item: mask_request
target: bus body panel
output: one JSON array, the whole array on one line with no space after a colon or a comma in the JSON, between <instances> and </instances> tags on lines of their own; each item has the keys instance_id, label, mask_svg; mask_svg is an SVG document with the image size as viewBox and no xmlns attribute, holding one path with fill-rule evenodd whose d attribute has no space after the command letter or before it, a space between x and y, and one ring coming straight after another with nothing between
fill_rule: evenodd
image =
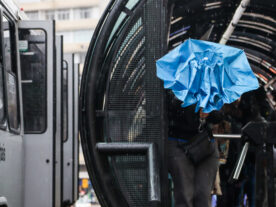
<instances>
[{"instance_id":1,"label":"bus body panel","mask_svg":"<svg viewBox=\"0 0 276 207\"><path fill-rule=\"evenodd\" d=\"M74 142L73 135L74 131L73 114L74 116L73 109L74 111L73 103L74 105L73 98L73 68L74 56L71 54L66 54L64 55L64 59L68 64L68 98L68 135L67 139L63 144L63 180L63 202L67 204L69 204L73 203L74 199L73 192L73 188L74 160L74 153L73 155L74 149Z\"/></svg>"},{"instance_id":2,"label":"bus body panel","mask_svg":"<svg viewBox=\"0 0 276 207\"><path fill-rule=\"evenodd\" d=\"M55 207L59 207L61 206L62 198L62 163L63 165L62 158L62 112L61 108L62 104L62 88L61 84L62 80L62 71L63 49L63 40L62 36L56 36L56 129L55 150Z\"/></svg>"},{"instance_id":3,"label":"bus body panel","mask_svg":"<svg viewBox=\"0 0 276 207\"><path fill-rule=\"evenodd\" d=\"M0 196L5 197L7 200L9 207L15 207L22 206L23 198L23 178L24 178L23 174L24 158L22 140L22 135L15 135L5 131L0 130L0 158L1 156L0 163Z\"/></svg>"},{"instance_id":4,"label":"bus body panel","mask_svg":"<svg viewBox=\"0 0 276 207\"><path fill-rule=\"evenodd\" d=\"M25 178L24 189L24 207L34 207L38 206L43 207L49 207L54 205L54 196L55 192L54 183L54 167L55 163L54 156L55 151L54 146L55 135L54 126L54 121L55 117L54 110L54 70L55 66L54 59L54 22L50 21L19 21L19 29L22 30L43 30L46 34L46 49L47 53L46 84L47 98L46 103L47 119L46 129L43 133L31 134L27 134L26 131L23 138L24 140L24 148L25 152L24 171ZM23 75L25 69L21 68ZM27 94L23 93L23 97ZM27 82L27 80L21 80ZM24 109L24 102L23 107Z\"/></svg>"},{"instance_id":5,"label":"bus body panel","mask_svg":"<svg viewBox=\"0 0 276 207\"><path fill-rule=\"evenodd\" d=\"M74 69L74 96L73 101L74 99L74 145L74 177L74 198L75 202L78 198L78 188L79 170L79 127L79 121L78 117L79 103L78 105L79 97L79 64L75 64Z\"/></svg>"},{"instance_id":6,"label":"bus body panel","mask_svg":"<svg viewBox=\"0 0 276 207\"><path fill-rule=\"evenodd\" d=\"M2 205L6 205L12 207L22 206L23 201L24 173L23 169L24 167L24 152L22 135L23 131L22 101L22 97L20 81L20 66L19 54L17 51L18 30L16 18L14 14L15 6L12 2L2 1L0 2L1 26L1 54L3 57L1 60L1 78L0 83L2 86L2 96L0 102L1 114L4 109L4 122L1 123L0 130L0 196ZM14 96L17 105L10 105L7 94L11 92ZM10 129L12 124L9 120L16 120L18 127L14 129ZM10 56L12 64L6 64L6 56ZM13 113L13 108L9 113L9 107L13 107L15 106L17 109L16 113ZM10 46L9 50L6 50L7 44L9 42ZM6 72L10 69L13 71Z\"/></svg>"}]
</instances>

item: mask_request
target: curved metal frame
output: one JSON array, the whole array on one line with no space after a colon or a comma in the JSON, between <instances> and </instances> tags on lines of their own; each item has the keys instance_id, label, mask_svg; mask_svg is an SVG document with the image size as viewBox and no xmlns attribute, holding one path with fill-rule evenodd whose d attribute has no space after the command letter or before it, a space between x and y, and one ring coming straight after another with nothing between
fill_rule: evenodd
<instances>
[{"instance_id":1,"label":"curved metal frame","mask_svg":"<svg viewBox=\"0 0 276 207\"><path fill-rule=\"evenodd\" d=\"M122 35L127 28L129 17L132 18L132 11L125 8L126 0L113 0L109 4L96 29L89 48L86 58L81 89L80 104L80 116L81 140L86 161L88 170L93 183L94 188L100 202L103 207L110 206L128 206L128 201L124 197L123 192L119 192L109 186L112 179L112 173L107 171L108 167L106 165L107 158L96 151L96 145L104 140L101 140L102 134L98 134L97 128L106 127L105 121L96 122L96 117L106 117L106 112L105 108L109 100L104 100L109 92L109 80L112 74L111 69L106 69L106 76L102 77L98 76L104 62L107 61L105 54L111 54L118 49L122 45L113 45L114 41L124 38ZM240 34L236 30L229 41L229 45L238 47L241 43L249 57L250 62L256 70L259 75L259 79L265 78L263 84L270 81L270 79L275 77L276 71L274 71L273 62L276 59L273 47L275 51L275 42L271 39L258 36L259 44L256 40L255 36L251 34L253 30L258 30L257 33L270 31L273 18L261 18L263 22L267 22L267 26L261 27L255 24L253 29L249 19L251 13L246 13L247 20L237 25L237 30L241 28L247 31ZM225 7L228 11L230 17L234 9L235 2L227 1L219 4L219 1L210 1L212 2L202 6L207 15L215 10L218 12L213 16L221 15L221 8ZM109 40L110 34L114 26L122 11L125 11L126 15L125 19L121 23L121 28L113 35L111 40ZM179 28L185 19L175 16L173 21L175 29ZM172 30L173 36L178 35L173 42L181 41L190 34L184 34L180 35ZM223 25L219 28L214 29L218 35L224 31ZM96 91L98 84L106 82L100 90ZM251 41L240 39L242 34ZM222 18L221 22L227 22L229 17ZM256 5L250 5L250 11L252 12ZM262 61L260 62L254 58L259 57ZM95 128L91 130L91 122ZM108 136L106 136L105 141L108 141ZM232 8L228 5L232 3ZM270 7L269 10L274 11Z\"/></svg>"},{"instance_id":2,"label":"curved metal frame","mask_svg":"<svg viewBox=\"0 0 276 207\"><path fill-rule=\"evenodd\" d=\"M160 202L161 200L160 189L160 182L157 158L156 146L154 144L146 143L121 143L117 142L119 143L99 143L95 146L98 151L107 155L113 155L134 154L139 154L146 155L148 159L148 163L149 167L148 168L149 191L149 200L152 202Z\"/></svg>"},{"instance_id":3,"label":"curved metal frame","mask_svg":"<svg viewBox=\"0 0 276 207\"><path fill-rule=\"evenodd\" d=\"M81 87L80 104L80 123L84 124L86 127L90 127L87 123L94 123L96 115L101 116L102 112L95 110L95 97L90 94L95 94L96 87L89 87L85 84L87 84L87 79L94 82L89 82L89 84L95 85L97 80L97 68L99 64L97 64L103 60L102 54L105 49L105 44L113 27L123 8L127 1L123 0L112 0L109 4L96 29L93 37L87 54L85 63L84 68L88 68L83 75L83 79ZM81 127L81 131L82 137L86 137L81 139L82 145L88 148L87 151L84 147L84 153L86 161L92 165L87 166L90 176L98 179L92 180L94 187L96 193L100 202L103 207L116 206L127 206L127 203L121 193L122 192L115 192L114 189L110 188L111 183L110 175L104 170L106 166L103 166L102 159L105 159L95 150L92 149L97 145L97 140L91 140L90 137L97 137L95 131L91 131L82 130L86 128ZM93 89L95 91L87 91L87 86L89 89ZM93 156L90 156L89 152L93 152ZM90 107L86 108L88 102ZM86 114L93 115L87 117ZM89 97L89 99L85 99Z\"/></svg>"}]
</instances>

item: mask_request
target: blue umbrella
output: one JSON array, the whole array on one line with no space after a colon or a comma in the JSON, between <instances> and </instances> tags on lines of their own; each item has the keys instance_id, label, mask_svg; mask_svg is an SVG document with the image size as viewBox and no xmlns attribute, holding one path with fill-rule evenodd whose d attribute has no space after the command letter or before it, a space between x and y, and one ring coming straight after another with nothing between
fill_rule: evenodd
<instances>
[{"instance_id":1,"label":"blue umbrella","mask_svg":"<svg viewBox=\"0 0 276 207\"><path fill-rule=\"evenodd\" d=\"M167 89L171 89L177 98L183 102L181 107L185 107L196 103L196 113L201 107L204 113L208 113L214 110L219 110L226 103L231 103L238 99L243 93L257 89L259 86L258 81L251 69L244 51L236 48L211 42L191 39L190 38L161 58L156 62L157 70L157 76L164 81L164 87Z\"/></svg>"}]
</instances>

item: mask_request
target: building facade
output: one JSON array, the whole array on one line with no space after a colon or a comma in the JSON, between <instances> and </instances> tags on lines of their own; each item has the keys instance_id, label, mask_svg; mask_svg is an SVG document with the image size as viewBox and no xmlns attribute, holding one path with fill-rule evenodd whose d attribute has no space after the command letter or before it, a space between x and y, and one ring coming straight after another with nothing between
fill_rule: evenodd
<instances>
[{"instance_id":1,"label":"building facade","mask_svg":"<svg viewBox=\"0 0 276 207\"><path fill-rule=\"evenodd\" d=\"M99 19L107 4L109 0L17 0L18 4L31 20L47 20L56 19L56 35L63 35L64 41L64 53L75 53L75 61L82 64L84 62L85 56L87 50L95 28Z\"/></svg>"}]
</instances>

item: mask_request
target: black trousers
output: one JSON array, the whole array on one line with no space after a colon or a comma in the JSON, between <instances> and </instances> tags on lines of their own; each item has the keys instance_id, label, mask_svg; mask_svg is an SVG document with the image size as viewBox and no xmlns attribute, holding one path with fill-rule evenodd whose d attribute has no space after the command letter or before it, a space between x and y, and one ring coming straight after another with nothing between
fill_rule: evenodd
<instances>
[{"instance_id":1,"label":"black trousers","mask_svg":"<svg viewBox=\"0 0 276 207\"><path fill-rule=\"evenodd\" d=\"M211 207L211 192L213 188L217 170L218 168L218 150L215 151L214 154L207 158L201 163L196 166L189 160L182 149L178 145L177 141L173 141L169 140L168 147L168 166L169 172L173 179L174 187L174 191L175 207Z\"/></svg>"}]
</instances>

